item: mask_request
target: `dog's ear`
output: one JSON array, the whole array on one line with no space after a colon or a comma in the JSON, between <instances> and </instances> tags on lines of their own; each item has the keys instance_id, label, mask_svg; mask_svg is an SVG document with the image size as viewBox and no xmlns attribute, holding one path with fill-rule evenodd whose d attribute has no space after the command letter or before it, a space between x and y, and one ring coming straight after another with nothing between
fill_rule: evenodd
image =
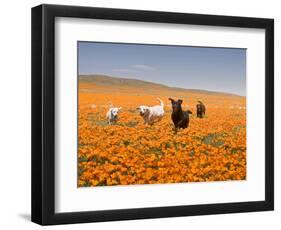
<instances>
[{"instance_id":1,"label":"dog's ear","mask_svg":"<svg viewBox=\"0 0 281 230\"><path fill-rule=\"evenodd\" d=\"M181 105L183 101L182 99L178 99L178 101Z\"/></svg>"},{"instance_id":2,"label":"dog's ear","mask_svg":"<svg viewBox=\"0 0 281 230\"><path fill-rule=\"evenodd\" d=\"M174 102L174 99L170 98L167 98L172 102Z\"/></svg>"}]
</instances>

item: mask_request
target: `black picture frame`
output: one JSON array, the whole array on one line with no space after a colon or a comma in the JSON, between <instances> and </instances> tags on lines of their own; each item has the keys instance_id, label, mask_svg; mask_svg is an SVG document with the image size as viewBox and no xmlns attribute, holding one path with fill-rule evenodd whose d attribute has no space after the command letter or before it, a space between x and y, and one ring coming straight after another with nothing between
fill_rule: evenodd
<instances>
[{"instance_id":1,"label":"black picture frame","mask_svg":"<svg viewBox=\"0 0 281 230\"><path fill-rule=\"evenodd\" d=\"M63 224L91 222L125 220L136 219L202 215L273 210L274 206L274 19L238 17L162 12L101 8L85 7L54 5L40 5L32 8L32 205L31 210L33 222L43 225ZM162 23L185 24L253 28L264 28L266 36L265 41L265 82L266 98L265 113L266 117L265 138L265 201L195 205L163 207L97 211L62 213L55 213L55 90L55 29L55 17L62 17L117 20Z\"/></svg>"}]
</instances>

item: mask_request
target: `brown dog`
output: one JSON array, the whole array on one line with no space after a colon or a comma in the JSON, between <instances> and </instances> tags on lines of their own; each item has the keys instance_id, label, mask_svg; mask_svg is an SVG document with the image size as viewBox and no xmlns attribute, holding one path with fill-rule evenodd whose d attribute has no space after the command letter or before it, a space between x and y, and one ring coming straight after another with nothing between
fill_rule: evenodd
<instances>
[{"instance_id":1,"label":"brown dog","mask_svg":"<svg viewBox=\"0 0 281 230\"><path fill-rule=\"evenodd\" d=\"M181 105L183 101L181 99L175 100L171 98L168 99L171 101L172 107L173 112L172 113L171 117L173 122L176 129L182 128L184 129L188 127L189 123L189 114L192 114L191 110L183 111Z\"/></svg>"},{"instance_id":2,"label":"brown dog","mask_svg":"<svg viewBox=\"0 0 281 230\"><path fill-rule=\"evenodd\" d=\"M203 114L205 117L206 109L206 108L204 104L200 101L199 100L197 106L196 104L197 112L197 117L202 118L203 118Z\"/></svg>"}]
</instances>

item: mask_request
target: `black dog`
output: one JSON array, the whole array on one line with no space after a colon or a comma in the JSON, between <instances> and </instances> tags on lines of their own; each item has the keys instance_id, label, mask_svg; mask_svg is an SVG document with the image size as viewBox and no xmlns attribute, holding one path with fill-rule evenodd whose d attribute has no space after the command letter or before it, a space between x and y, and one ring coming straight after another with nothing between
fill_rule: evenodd
<instances>
[{"instance_id":1,"label":"black dog","mask_svg":"<svg viewBox=\"0 0 281 230\"><path fill-rule=\"evenodd\" d=\"M176 129L182 128L184 129L188 127L189 123L189 114L193 114L192 113L190 110L184 111L182 111L182 109L181 105L183 101L180 99L176 101L174 99L170 98L168 99L171 101L172 107L173 112L172 113L171 117L173 122Z\"/></svg>"},{"instance_id":2,"label":"black dog","mask_svg":"<svg viewBox=\"0 0 281 230\"><path fill-rule=\"evenodd\" d=\"M204 104L200 101L199 100L197 106L196 104L197 112L197 117L202 118L203 118L203 114L205 117L206 109L206 108Z\"/></svg>"}]
</instances>

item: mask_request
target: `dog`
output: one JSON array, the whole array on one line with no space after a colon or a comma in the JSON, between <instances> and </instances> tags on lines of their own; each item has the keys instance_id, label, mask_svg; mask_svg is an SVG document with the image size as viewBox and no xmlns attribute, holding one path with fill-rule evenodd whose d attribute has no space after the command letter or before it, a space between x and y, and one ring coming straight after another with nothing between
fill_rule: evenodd
<instances>
[{"instance_id":1,"label":"dog","mask_svg":"<svg viewBox=\"0 0 281 230\"><path fill-rule=\"evenodd\" d=\"M110 107L106 115L107 120L108 118L108 122L111 126L112 123L116 123L118 119L118 115L119 111L123 108L121 107Z\"/></svg>"},{"instance_id":2,"label":"dog","mask_svg":"<svg viewBox=\"0 0 281 230\"><path fill-rule=\"evenodd\" d=\"M180 100L182 99L175 100L171 98L168 99L171 101L172 107L172 112L171 117L175 127L175 132L176 130L181 128L184 129L188 127L189 125L189 114L192 114L191 110L183 111L181 106L183 101L184 100Z\"/></svg>"},{"instance_id":3,"label":"dog","mask_svg":"<svg viewBox=\"0 0 281 230\"><path fill-rule=\"evenodd\" d=\"M200 101L199 100L197 106L196 104L197 112L197 117L199 118L203 118L203 114L205 117L206 109L206 108L204 104Z\"/></svg>"},{"instance_id":4,"label":"dog","mask_svg":"<svg viewBox=\"0 0 281 230\"><path fill-rule=\"evenodd\" d=\"M157 97L158 101L159 99L160 105L150 106L152 107L148 106L142 105L137 108L137 110L140 110L140 115L143 119L144 120L144 124L147 124L152 125L156 122L160 121L164 115L164 104L162 100L158 98Z\"/></svg>"}]
</instances>

